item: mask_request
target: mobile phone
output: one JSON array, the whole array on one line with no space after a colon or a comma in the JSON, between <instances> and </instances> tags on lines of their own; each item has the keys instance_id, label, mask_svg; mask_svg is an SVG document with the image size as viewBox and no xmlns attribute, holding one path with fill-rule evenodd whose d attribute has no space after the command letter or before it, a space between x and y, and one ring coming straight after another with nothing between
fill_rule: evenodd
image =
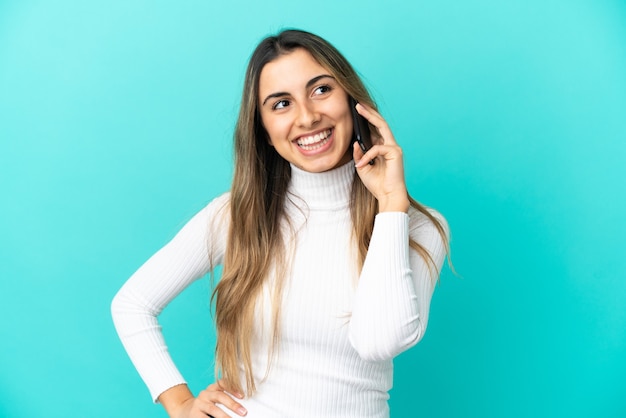
<instances>
[{"instance_id":1,"label":"mobile phone","mask_svg":"<svg viewBox=\"0 0 626 418\"><path fill-rule=\"evenodd\" d=\"M352 114L353 122L353 141L357 142L363 153L366 153L372 146L371 135L369 125L366 119L357 112L355 107L357 103L353 97L350 97L350 105ZM374 164L374 160L370 160L369 165Z\"/></svg>"}]
</instances>

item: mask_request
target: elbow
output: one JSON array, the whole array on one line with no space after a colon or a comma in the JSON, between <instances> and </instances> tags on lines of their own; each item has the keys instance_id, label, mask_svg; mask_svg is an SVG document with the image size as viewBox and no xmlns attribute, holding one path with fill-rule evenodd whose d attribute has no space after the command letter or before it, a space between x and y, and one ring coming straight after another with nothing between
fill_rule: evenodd
<instances>
[{"instance_id":1,"label":"elbow","mask_svg":"<svg viewBox=\"0 0 626 418\"><path fill-rule=\"evenodd\" d=\"M119 331L121 323L131 321L141 316L149 315L150 313L149 309L140 303L137 299L132 297L124 288L121 288L113 298L110 305L110 311L113 322L116 328Z\"/></svg>"},{"instance_id":2,"label":"elbow","mask_svg":"<svg viewBox=\"0 0 626 418\"><path fill-rule=\"evenodd\" d=\"M413 347L423 338L425 331L425 327L418 321L418 325L408 329L404 328L393 331L388 329L376 332L370 328L367 333L360 333L360 337L355 333L351 333L350 340L352 346L358 354L361 359L368 362L379 362L391 360L403 352Z\"/></svg>"},{"instance_id":3,"label":"elbow","mask_svg":"<svg viewBox=\"0 0 626 418\"><path fill-rule=\"evenodd\" d=\"M124 310L124 303L121 297L119 291L113 298L110 305L110 313L114 324L117 328L117 321Z\"/></svg>"},{"instance_id":4,"label":"elbow","mask_svg":"<svg viewBox=\"0 0 626 418\"><path fill-rule=\"evenodd\" d=\"M390 360L395 357L394 353L386 349L386 347L378 347L373 344L356 344L352 343L353 347L359 356L363 361L370 362L382 362Z\"/></svg>"}]
</instances>

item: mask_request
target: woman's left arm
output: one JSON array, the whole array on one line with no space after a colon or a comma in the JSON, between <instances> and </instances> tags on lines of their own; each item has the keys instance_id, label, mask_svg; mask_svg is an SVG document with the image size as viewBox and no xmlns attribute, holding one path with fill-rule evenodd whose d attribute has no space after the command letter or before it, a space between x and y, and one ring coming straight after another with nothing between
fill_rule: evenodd
<instances>
[{"instance_id":1,"label":"woman's left arm","mask_svg":"<svg viewBox=\"0 0 626 418\"><path fill-rule=\"evenodd\" d=\"M357 110L377 128L382 138L364 156L356 146L354 154L359 176L370 192L378 199L379 213L376 217L373 233L356 292L350 324L350 341L362 358L369 361L380 361L390 359L416 344L423 336L427 326L430 303L435 284L446 253L446 247L438 230L429 218L413 208L409 208L408 193L405 185L402 152L383 118L372 109L358 105ZM432 263L409 246L409 237L422 246L432 256ZM445 221L437 212L431 212L448 231ZM374 157L377 161L372 165L367 164Z\"/></svg>"}]
</instances>

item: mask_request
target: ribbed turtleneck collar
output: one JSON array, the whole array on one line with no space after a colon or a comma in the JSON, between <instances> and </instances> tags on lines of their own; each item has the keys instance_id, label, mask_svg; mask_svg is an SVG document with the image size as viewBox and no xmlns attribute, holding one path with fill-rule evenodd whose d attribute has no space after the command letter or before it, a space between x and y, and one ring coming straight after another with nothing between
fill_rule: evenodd
<instances>
[{"instance_id":1,"label":"ribbed turtleneck collar","mask_svg":"<svg viewBox=\"0 0 626 418\"><path fill-rule=\"evenodd\" d=\"M355 173L354 161L350 161L344 165L328 171L320 173L313 173L302 170L292 164L291 167L291 180L288 189L288 193L302 199L310 210L333 210L347 207L350 201L352 184ZM295 198L294 203L299 204Z\"/></svg>"}]
</instances>

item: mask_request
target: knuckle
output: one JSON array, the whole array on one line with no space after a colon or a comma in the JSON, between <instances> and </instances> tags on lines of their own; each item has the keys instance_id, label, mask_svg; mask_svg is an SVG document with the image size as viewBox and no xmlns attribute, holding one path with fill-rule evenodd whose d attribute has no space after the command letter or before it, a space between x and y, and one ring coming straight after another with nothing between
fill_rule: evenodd
<instances>
[{"instance_id":1,"label":"knuckle","mask_svg":"<svg viewBox=\"0 0 626 418\"><path fill-rule=\"evenodd\" d=\"M212 394L216 392L215 388L213 388L210 386L200 392L199 396L206 398L210 397L211 395Z\"/></svg>"}]
</instances>

